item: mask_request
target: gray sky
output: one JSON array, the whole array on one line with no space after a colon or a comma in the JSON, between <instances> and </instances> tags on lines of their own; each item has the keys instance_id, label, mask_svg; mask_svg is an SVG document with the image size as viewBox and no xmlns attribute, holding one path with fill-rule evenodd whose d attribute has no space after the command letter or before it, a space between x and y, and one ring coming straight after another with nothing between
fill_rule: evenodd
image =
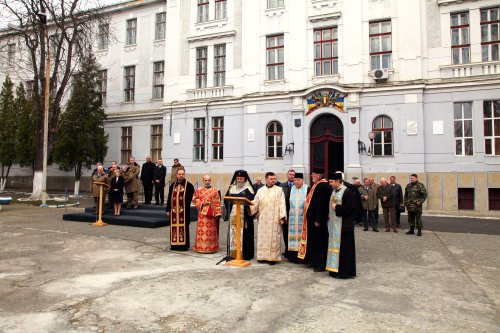
<instances>
[{"instance_id":1,"label":"gray sky","mask_svg":"<svg viewBox=\"0 0 500 333\"><path fill-rule=\"evenodd\" d=\"M87 6L89 7L98 5L101 6L105 6L120 3L128 1L126 0L79 0L83 7ZM15 24L15 20L10 20L7 16L6 18L7 13L8 12L4 9L2 4L0 2L0 29L5 28L6 28L8 23L11 22ZM18 1L16 0L11 0L10 3L15 3Z\"/></svg>"}]
</instances>

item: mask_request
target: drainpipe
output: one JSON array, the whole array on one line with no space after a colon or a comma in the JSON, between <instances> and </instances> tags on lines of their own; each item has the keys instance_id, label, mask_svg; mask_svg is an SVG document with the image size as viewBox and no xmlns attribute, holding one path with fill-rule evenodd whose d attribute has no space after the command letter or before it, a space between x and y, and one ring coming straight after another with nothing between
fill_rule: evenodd
<instances>
[{"instance_id":1,"label":"drainpipe","mask_svg":"<svg viewBox=\"0 0 500 333\"><path fill-rule=\"evenodd\" d=\"M205 107L205 109L206 117L205 115L206 121L206 126L205 141L205 145L206 149L205 154L204 163L207 163L208 161L208 152L210 151L208 146L209 130L209 104L213 102L215 102L215 100L210 100L212 101L208 101Z\"/></svg>"}]
</instances>

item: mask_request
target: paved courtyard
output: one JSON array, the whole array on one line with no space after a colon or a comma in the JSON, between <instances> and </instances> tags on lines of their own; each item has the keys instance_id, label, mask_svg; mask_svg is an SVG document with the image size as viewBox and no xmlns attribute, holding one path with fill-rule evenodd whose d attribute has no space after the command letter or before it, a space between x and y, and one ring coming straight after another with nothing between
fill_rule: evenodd
<instances>
[{"instance_id":1,"label":"paved courtyard","mask_svg":"<svg viewBox=\"0 0 500 333\"><path fill-rule=\"evenodd\" d=\"M363 232L356 228L356 243L358 278L348 280L338 280L329 277L327 273L315 273L306 267L284 262L273 267L253 261L250 267L242 269L215 264L226 254L201 255L193 252L177 253L168 251L168 228L145 229L117 226L95 228L86 223L61 221L64 209L30 207L22 205L9 205L0 214L0 332L500 332L500 237L496 235L424 231L423 238L404 234ZM192 236L197 226L192 223ZM76 212L83 208L68 208ZM228 224L221 224L222 231Z\"/></svg>"}]
</instances>

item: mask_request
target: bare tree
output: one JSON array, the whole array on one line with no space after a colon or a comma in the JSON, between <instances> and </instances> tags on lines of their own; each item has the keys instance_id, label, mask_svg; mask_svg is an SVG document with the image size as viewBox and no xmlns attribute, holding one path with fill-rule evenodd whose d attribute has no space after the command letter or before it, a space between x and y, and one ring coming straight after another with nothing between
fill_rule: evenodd
<instances>
[{"instance_id":1,"label":"bare tree","mask_svg":"<svg viewBox=\"0 0 500 333\"><path fill-rule=\"evenodd\" d=\"M19 52L26 55L22 61L16 61L16 65L26 78L33 82L32 92L35 120L35 152L33 186L32 198L39 198L42 194L42 181L44 130L44 114L45 96L49 96L50 105L48 121L48 139L47 144L49 155L51 150L54 136L60 125L60 118L66 92L70 86L72 76L78 67L83 53L92 51L92 45L97 35L98 26L107 24L108 19L103 13L102 8L95 6L84 0L0 0L0 14L2 21L10 23L7 32L2 38L13 41L24 48ZM46 94L46 63L49 55L51 67L48 94Z\"/></svg>"}]
</instances>

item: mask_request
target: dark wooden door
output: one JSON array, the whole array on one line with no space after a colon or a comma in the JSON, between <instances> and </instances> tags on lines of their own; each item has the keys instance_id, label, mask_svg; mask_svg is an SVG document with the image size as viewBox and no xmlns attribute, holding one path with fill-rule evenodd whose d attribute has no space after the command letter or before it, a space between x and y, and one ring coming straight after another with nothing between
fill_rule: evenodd
<instances>
[{"instance_id":1,"label":"dark wooden door","mask_svg":"<svg viewBox=\"0 0 500 333\"><path fill-rule=\"evenodd\" d=\"M323 168L326 174L336 171L344 171L344 153L343 126L339 118L333 115L324 115L317 118L312 124L310 132L310 160L311 170L315 168Z\"/></svg>"}]
</instances>

